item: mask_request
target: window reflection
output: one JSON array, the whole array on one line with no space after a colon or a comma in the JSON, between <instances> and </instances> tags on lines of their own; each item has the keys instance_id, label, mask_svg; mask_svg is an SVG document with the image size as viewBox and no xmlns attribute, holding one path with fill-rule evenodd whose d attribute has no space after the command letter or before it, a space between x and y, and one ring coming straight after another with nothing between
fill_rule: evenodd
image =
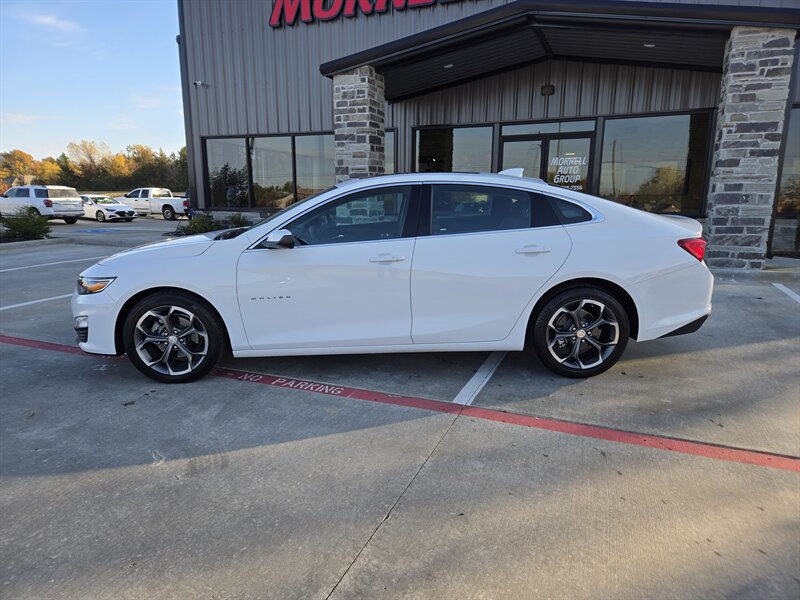
<instances>
[{"instance_id":1,"label":"window reflection","mask_svg":"<svg viewBox=\"0 0 800 600\"><path fill-rule=\"evenodd\" d=\"M251 156L254 206L265 209L270 214L286 207L294 201L292 163L291 137L287 136L280 137L251 138Z\"/></svg>"},{"instance_id":2,"label":"window reflection","mask_svg":"<svg viewBox=\"0 0 800 600\"><path fill-rule=\"evenodd\" d=\"M705 177L710 123L709 112L689 115L674 115L607 120L604 134L599 192L601 196L648 211L699 215L705 195Z\"/></svg>"},{"instance_id":3,"label":"window reflection","mask_svg":"<svg viewBox=\"0 0 800 600\"><path fill-rule=\"evenodd\" d=\"M244 138L228 138L224 139L209 139L206 143L208 182L210 194L210 206L217 208L240 208L249 206L248 179L246 144Z\"/></svg>"},{"instance_id":4,"label":"window reflection","mask_svg":"<svg viewBox=\"0 0 800 600\"><path fill-rule=\"evenodd\" d=\"M454 128L421 129L416 132L416 171L421 172L487 172L491 170L492 139L492 127L462 127Z\"/></svg>"},{"instance_id":5,"label":"window reflection","mask_svg":"<svg viewBox=\"0 0 800 600\"><path fill-rule=\"evenodd\" d=\"M800 107L796 107L791 110L790 119L786 133L786 142L777 207L777 213L784 215L800 213Z\"/></svg>"},{"instance_id":6,"label":"window reflection","mask_svg":"<svg viewBox=\"0 0 800 600\"><path fill-rule=\"evenodd\" d=\"M297 199L300 200L329 187L335 183L334 160L334 135L305 135L295 137L295 151L297 194Z\"/></svg>"}]
</instances>

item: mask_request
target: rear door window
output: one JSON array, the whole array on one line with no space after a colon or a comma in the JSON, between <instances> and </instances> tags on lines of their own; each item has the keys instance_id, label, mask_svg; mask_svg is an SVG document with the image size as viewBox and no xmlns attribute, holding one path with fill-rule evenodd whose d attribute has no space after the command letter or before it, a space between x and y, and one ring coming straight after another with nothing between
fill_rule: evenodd
<instances>
[{"instance_id":1,"label":"rear door window","mask_svg":"<svg viewBox=\"0 0 800 600\"><path fill-rule=\"evenodd\" d=\"M149 198L150 196L150 191L146 189L142 189L141 192L140 197L143 198Z\"/></svg>"},{"instance_id":2,"label":"rear door window","mask_svg":"<svg viewBox=\"0 0 800 600\"><path fill-rule=\"evenodd\" d=\"M36 189L34 190L35 194L35 198L48 198L48 190L46 189Z\"/></svg>"},{"instance_id":3,"label":"rear door window","mask_svg":"<svg viewBox=\"0 0 800 600\"><path fill-rule=\"evenodd\" d=\"M548 205L529 192L521 190L490 186L451 184L433 185L431 189L431 235L445 235L467 233L501 231L553 225L559 224Z\"/></svg>"}]
</instances>

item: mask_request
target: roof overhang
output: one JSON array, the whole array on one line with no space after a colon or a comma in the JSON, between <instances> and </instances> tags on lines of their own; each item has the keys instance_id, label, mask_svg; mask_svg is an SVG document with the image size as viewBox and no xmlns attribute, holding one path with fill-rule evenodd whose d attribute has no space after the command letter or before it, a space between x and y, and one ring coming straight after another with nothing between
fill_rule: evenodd
<instances>
[{"instance_id":1,"label":"roof overhang","mask_svg":"<svg viewBox=\"0 0 800 600\"><path fill-rule=\"evenodd\" d=\"M395 101L544 60L573 60L663 67L721 72L726 41L733 26L800 29L800 10L716 5L697 5L609 0L518 0L481 13L322 64L319 72L328 77L370 64L384 74L387 100Z\"/></svg>"}]
</instances>

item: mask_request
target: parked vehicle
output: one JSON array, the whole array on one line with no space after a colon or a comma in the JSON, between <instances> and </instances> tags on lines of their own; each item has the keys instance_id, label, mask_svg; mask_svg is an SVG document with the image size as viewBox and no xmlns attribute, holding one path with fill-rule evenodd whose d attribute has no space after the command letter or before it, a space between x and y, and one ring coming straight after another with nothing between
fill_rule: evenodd
<instances>
[{"instance_id":1,"label":"parked vehicle","mask_svg":"<svg viewBox=\"0 0 800 600\"><path fill-rule=\"evenodd\" d=\"M75 224L78 218L83 216L84 212L80 197L75 189L70 187L50 185L27 185L12 187L0 196L0 215L8 216L25 207L34 207L41 215L51 219L62 219L69 224Z\"/></svg>"},{"instance_id":2,"label":"parked vehicle","mask_svg":"<svg viewBox=\"0 0 800 600\"><path fill-rule=\"evenodd\" d=\"M121 220L128 222L133 221L136 217L136 213L133 208L125 204L119 202L115 199L108 196L88 194L86 195L81 195L84 209L84 217L96 219L98 222Z\"/></svg>"},{"instance_id":3,"label":"parked vehicle","mask_svg":"<svg viewBox=\"0 0 800 600\"><path fill-rule=\"evenodd\" d=\"M178 215L188 214L189 202L186 198L173 196L171 190L164 188L138 188L122 196L115 199L131 205L138 214L143 215L156 213L161 213L166 220L175 220Z\"/></svg>"},{"instance_id":4,"label":"parked vehicle","mask_svg":"<svg viewBox=\"0 0 800 600\"><path fill-rule=\"evenodd\" d=\"M105 259L82 273L71 303L81 349L97 354L127 354L134 365L151 378L165 382L189 382L209 372L229 346L235 357L393 352L522 350L528 343L548 369L567 377L587 377L601 373L617 362L630 338L641 341L696 331L710 314L713 278L703 261L705 247L700 223L690 218L652 214L535 180L501 174L417 173L346 182L297 203L248 228L233 229L147 245Z\"/></svg>"}]
</instances>

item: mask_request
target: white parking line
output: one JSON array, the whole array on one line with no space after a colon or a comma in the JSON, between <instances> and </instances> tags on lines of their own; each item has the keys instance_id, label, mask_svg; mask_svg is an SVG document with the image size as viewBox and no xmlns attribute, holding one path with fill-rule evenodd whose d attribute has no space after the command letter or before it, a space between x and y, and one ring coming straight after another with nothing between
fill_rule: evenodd
<instances>
[{"instance_id":1,"label":"white parking line","mask_svg":"<svg viewBox=\"0 0 800 600\"><path fill-rule=\"evenodd\" d=\"M43 267L84 261L95 260L99 259L106 258L106 254L102 256L98 256L75 259L30 265L11 268L4 269L0 270L0 273L2 273L33 268Z\"/></svg>"},{"instance_id":2,"label":"white parking line","mask_svg":"<svg viewBox=\"0 0 800 600\"><path fill-rule=\"evenodd\" d=\"M506 352L501 352L492 352L454 399L453 403L470 406L478 394L488 382L491 377L506 356Z\"/></svg>"},{"instance_id":3,"label":"white parking line","mask_svg":"<svg viewBox=\"0 0 800 600\"><path fill-rule=\"evenodd\" d=\"M57 296L40 299L12 305L0 307L0 311L3 311L11 309L30 305L49 301L71 297L72 293L68 294Z\"/></svg>"},{"instance_id":4,"label":"white parking line","mask_svg":"<svg viewBox=\"0 0 800 600\"><path fill-rule=\"evenodd\" d=\"M773 287L774 286L788 296L793 299L800 304L800 295L799 295L784 285L779 283L773 283Z\"/></svg>"}]
</instances>

